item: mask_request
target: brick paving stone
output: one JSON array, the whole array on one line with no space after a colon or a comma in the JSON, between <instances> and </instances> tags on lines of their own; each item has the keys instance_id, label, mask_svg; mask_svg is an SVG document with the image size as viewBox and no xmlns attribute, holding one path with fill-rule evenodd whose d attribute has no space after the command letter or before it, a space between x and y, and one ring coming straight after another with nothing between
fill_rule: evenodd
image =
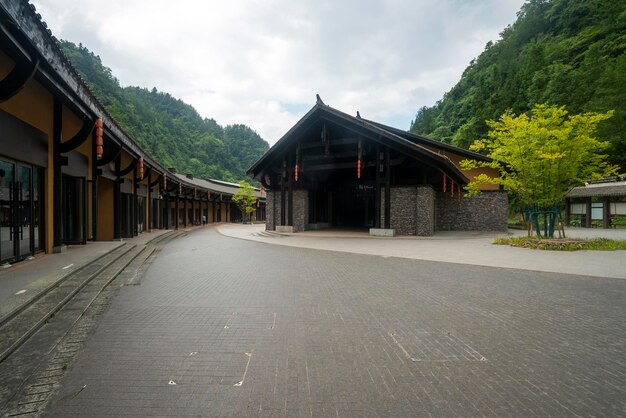
<instances>
[{"instance_id":1,"label":"brick paving stone","mask_svg":"<svg viewBox=\"0 0 626 418\"><path fill-rule=\"evenodd\" d=\"M267 245L220 236L206 228L169 244L157 257L138 286L122 287L111 303L77 361L70 367L46 413L52 416L280 416L301 417L336 416L521 416L626 415L626 281L361 255Z\"/></svg>"}]
</instances>

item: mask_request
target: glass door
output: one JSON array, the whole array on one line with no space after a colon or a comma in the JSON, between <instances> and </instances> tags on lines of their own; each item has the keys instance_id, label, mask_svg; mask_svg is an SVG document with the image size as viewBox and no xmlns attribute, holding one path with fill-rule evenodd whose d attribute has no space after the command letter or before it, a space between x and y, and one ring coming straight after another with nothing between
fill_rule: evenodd
<instances>
[{"instance_id":1,"label":"glass door","mask_svg":"<svg viewBox=\"0 0 626 418\"><path fill-rule=\"evenodd\" d=\"M15 191L14 172L15 165L9 161L0 160L0 263L14 260L16 257L16 250L14 240L15 224L14 195Z\"/></svg>"},{"instance_id":2,"label":"glass door","mask_svg":"<svg viewBox=\"0 0 626 418\"><path fill-rule=\"evenodd\" d=\"M17 175L18 181L16 184L16 191L15 196L17 200L16 210L17 208L16 237L18 253L18 258L22 258L33 254L31 238L32 234L32 215L31 211L32 205L31 181L32 167L17 164Z\"/></svg>"}]
</instances>

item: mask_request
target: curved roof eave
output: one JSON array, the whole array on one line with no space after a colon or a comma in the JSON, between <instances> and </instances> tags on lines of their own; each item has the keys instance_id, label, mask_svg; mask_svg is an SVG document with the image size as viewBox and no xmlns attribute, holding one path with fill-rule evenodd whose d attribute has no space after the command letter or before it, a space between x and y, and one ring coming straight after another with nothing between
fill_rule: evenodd
<instances>
[{"instance_id":1,"label":"curved roof eave","mask_svg":"<svg viewBox=\"0 0 626 418\"><path fill-rule=\"evenodd\" d=\"M316 112L326 112L330 115L343 120L347 123L355 125L372 133L371 139L386 145L380 138L385 138L397 145L404 153L415 158L424 158L431 161L432 165L443 171L447 171L455 177L458 182L467 184L469 180L461 170L447 157L437 153L421 145L417 144L394 133L386 130L376 124L347 114L324 104L318 102L284 135L252 166L248 169L247 173L250 177L255 178L262 171L262 167L273 159L272 157L289 143L293 134L306 123L309 118L313 117ZM318 116L323 118L324 114Z\"/></svg>"}]
</instances>

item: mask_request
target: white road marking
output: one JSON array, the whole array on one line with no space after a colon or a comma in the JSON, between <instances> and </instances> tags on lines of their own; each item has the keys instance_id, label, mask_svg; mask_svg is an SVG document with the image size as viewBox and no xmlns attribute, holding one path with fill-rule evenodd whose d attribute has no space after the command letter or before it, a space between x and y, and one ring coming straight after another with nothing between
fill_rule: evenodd
<instances>
[{"instance_id":1,"label":"white road marking","mask_svg":"<svg viewBox=\"0 0 626 418\"><path fill-rule=\"evenodd\" d=\"M73 266L75 264L71 263L73 264L70 264L64 267L61 268L63 269L67 269Z\"/></svg>"},{"instance_id":2,"label":"white road marking","mask_svg":"<svg viewBox=\"0 0 626 418\"><path fill-rule=\"evenodd\" d=\"M239 382L234 384L233 386L237 387L241 387L243 385L251 359L251 357L252 353L245 353L246 356L248 356L248 360L244 373L242 380Z\"/></svg>"},{"instance_id":3,"label":"white road marking","mask_svg":"<svg viewBox=\"0 0 626 418\"><path fill-rule=\"evenodd\" d=\"M23 289L15 293L15 295L19 295L25 293L26 291L26 289Z\"/></svg>"}]
</instances>

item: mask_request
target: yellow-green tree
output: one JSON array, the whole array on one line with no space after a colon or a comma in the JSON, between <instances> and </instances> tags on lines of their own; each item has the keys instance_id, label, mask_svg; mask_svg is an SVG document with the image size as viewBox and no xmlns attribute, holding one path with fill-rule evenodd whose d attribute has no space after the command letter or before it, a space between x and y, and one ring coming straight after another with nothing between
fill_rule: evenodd
<instances>
[{"instance_id":1,"label":"yellow-green tree","mask_svg":"<svg viewBox=\"0 0 626 418\"><path fill-rule=\"evenodd\" d=\"M570 188L590 179L605 177L616 173L618 168L607 162L607 157L603 152L610 144L596 138L597 127L599 123L611 117L614 112L570 115L564 107L543 104L535 106L529 114L514 115L511 111L507 111L496 121L486 121L490 129L487 139L475 141L470 149L484 153L494 160L490 163L467 160L461 162L462 169L470 169L480 167L491 167L499 170L500 176L495 178L485 174L478 175L465 189L469 195L477 194L481 184L497 184L514 193L524 206L533 206L541 208L549 208L561 202Z\"/></svg>"},{"instance_id":2,"label":"yellow-green tree","mask_svg":"<svg viewBox=\"0 0 626 418\"><path fill-rule=\"evenodd\" d=\"M254 188L249 184L245 180L239 181L239 187L232 199L237 205L243 214L244 213L246 215L243 219L249 218L250 214L254 211L257 199L253 196L254 192Z\"/></svg>"}]
</instances>

